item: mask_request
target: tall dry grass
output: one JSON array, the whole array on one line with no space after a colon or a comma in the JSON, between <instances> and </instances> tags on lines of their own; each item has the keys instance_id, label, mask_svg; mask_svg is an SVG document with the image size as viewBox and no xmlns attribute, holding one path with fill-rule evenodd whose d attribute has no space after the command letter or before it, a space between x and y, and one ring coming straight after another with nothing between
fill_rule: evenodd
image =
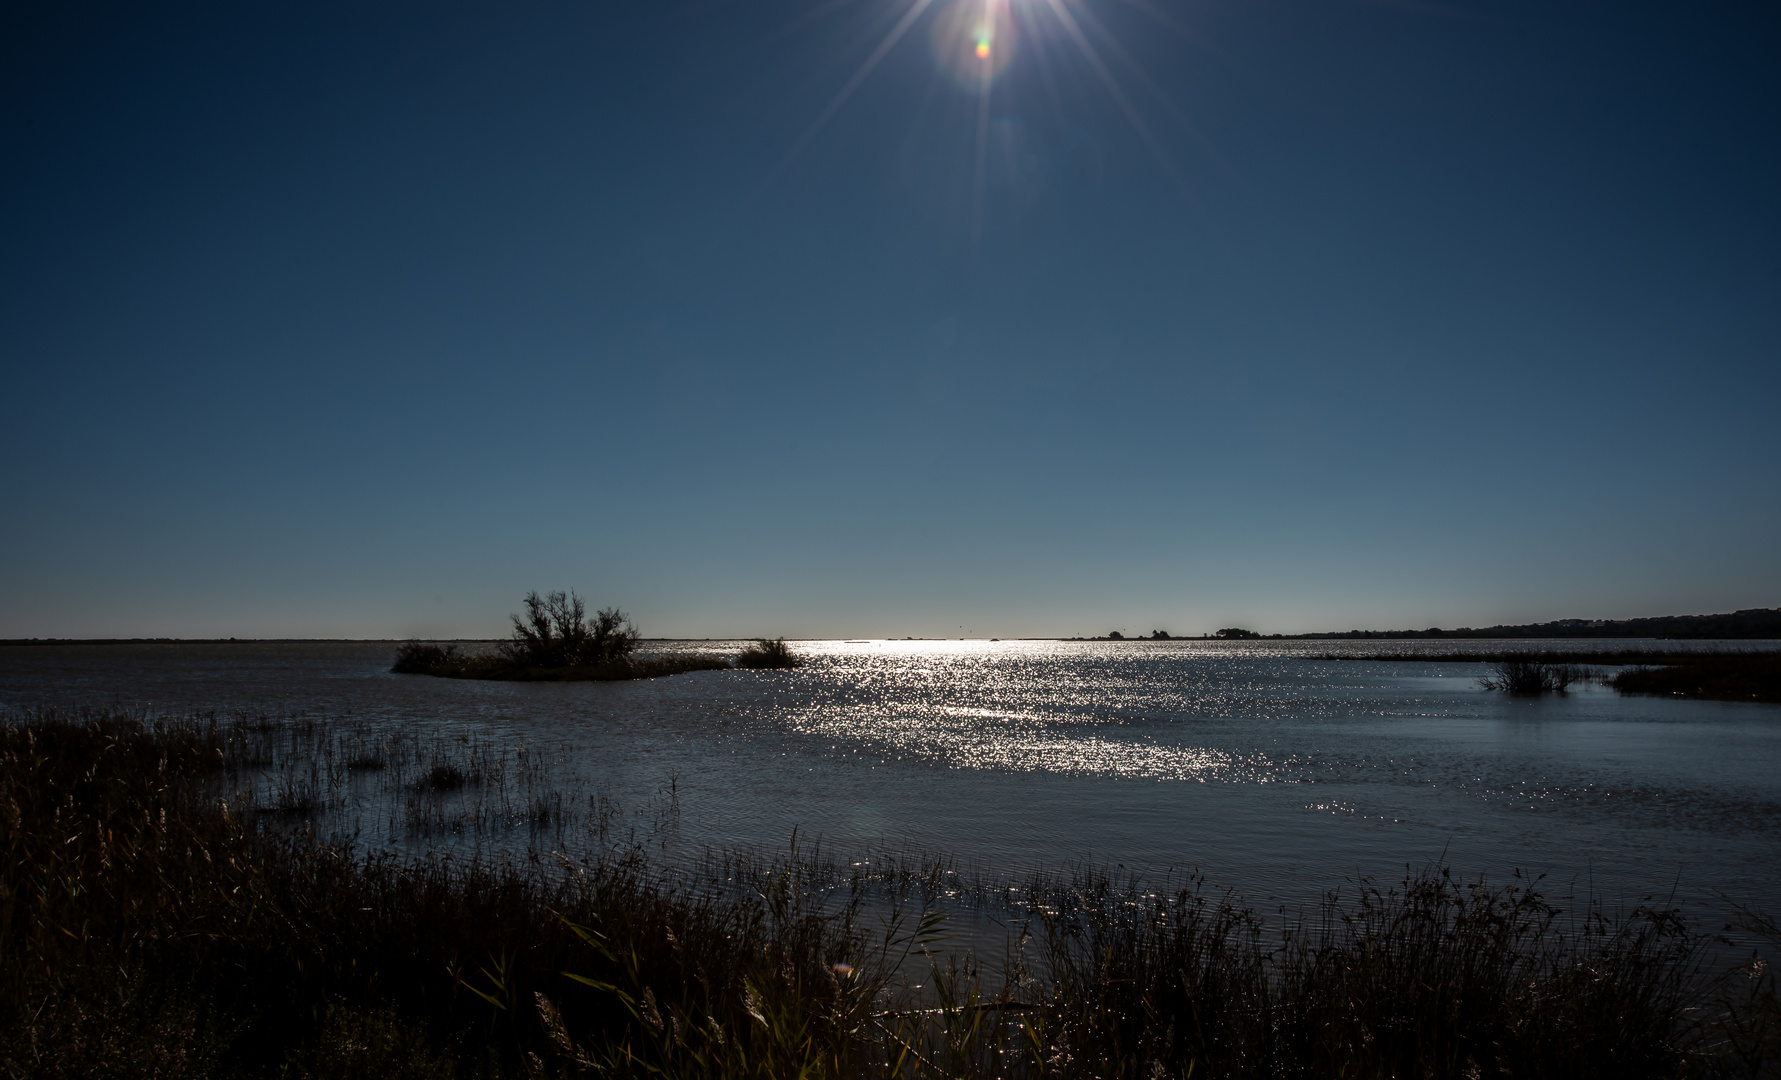
<instances>
[{"instance_id":1,"label":"tall dry grass","mask_svg":"<svg viewBox=\"0 0 1781 1080\"><path fill-rule=\"evenodd\" d=\"M1674 911L1564 912L1522 882L1496 889L1436 871L1338 896L1304 916L1275 922L1197 885L1159 894L1092 874L1032 881L996 909L1013 934L999 963L947 951L945 920L919 891L879 890L876 878L833 874L795 847L778 860L727 856L721 882L666 876L635 843L515 861L379 854L325 839L319 811L281 810L281 789L329 803L356 772L427 807L448 796L424 789L437 761L492 800L522 765L461 740L430 747L332 735L324 725L38 713L0 723L0 806L7 852L0 883L0 1067L9 1076L1155 1077L1650 1077L1776 1074L1777 1018L1774 975L1756 963L1716 982L1699 971L1700 939ZM551 815L550 790L505 813Z\"/></svg>"}]
</instances>

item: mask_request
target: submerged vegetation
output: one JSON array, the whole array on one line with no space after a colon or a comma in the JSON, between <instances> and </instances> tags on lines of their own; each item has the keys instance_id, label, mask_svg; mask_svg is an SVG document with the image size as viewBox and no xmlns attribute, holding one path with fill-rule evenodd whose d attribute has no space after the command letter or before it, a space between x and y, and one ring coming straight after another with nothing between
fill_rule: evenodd
<instances>
[{"instance_id":1,"label":"submerged vegetation","mask_svg":"<svg viewBox=\"0 0 1781 1080\"><path fill-rule=\"evenodd\" d=\"M1775 973L1758 963L1716 980L1701 971L1701 939L1674 910L1563 912L1527 882L1492 888L1431 870L1390 889L1367 886L1275 923L1195 882L1161 893L1091 873L984 892L1011 936L1001 964L944 952L945 925L932 889L887 890L793 850L777 861L732 856L718 875L673 875L651 865L641 845L605 842L590 819L586 855L523 859L404 857L322 840L312 818L270 812L286 788L330 805L343 784L380 784L420 807L474 797L526 828L553 827L556 851L571 851L560 794L510 800L507 758L472 745L382 742L308 722L156 720L118 713L16 715L0 726L0 797L7 855L0 879L0 1068L7 1076L372 1077L1585 1077L1774 1076L1781 1063ZM1751 927L1781 949L1773 924L1756 917ZM365 756L383 763L365 774L340 765Z\"/></svg>"}]
</instances>

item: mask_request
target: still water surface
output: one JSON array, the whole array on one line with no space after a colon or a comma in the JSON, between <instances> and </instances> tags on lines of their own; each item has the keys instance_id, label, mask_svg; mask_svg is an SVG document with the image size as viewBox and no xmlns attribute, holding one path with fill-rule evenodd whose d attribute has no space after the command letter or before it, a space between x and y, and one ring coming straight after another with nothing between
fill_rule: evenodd
<instances>
[{"instance_id":1,"label":"still water surface","mask_svg":"<svg viewBox=\"0 0 1781 1080\"><path fill-rule=\"evenodd\" d=\"M0 706L128 705L160 712L242 710L435 732L547 749L572 798L597 790L623 805L660 805L663 790L675 793L674 858L714 847L783 848L794 829L842 856L880 850L941 852L992 878L1087 863L1159 876L1193 870L1259 904L1299 902L1361 874L1388 878L1441 859L1462 875L1547 874L1547 888L1627 903L1672 895L1703 915L1731 902L1781 908L1781 706L1623 697L1593 684L1561 697L1517 701L1479 690L1483 664L1323 658L1390 651L1488 651L1498 642L872 642L799 642L808 666L789 672L710 671L635 683L521 684L389 675L392 643L71 646L0 648ZM651 643L647 650L734 653L740 642ZM1564 649L1670 643L1549 642Z\"/></svg>"}]
</instances>

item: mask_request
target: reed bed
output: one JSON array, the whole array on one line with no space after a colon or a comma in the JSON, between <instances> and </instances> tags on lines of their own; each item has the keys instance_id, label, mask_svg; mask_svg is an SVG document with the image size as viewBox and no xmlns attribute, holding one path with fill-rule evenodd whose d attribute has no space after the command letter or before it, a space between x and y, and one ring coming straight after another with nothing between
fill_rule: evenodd
<instances>
[{"instance_id":1,"label":"reed bed","mask_svg":"<svg viewBox=\"0 0 1781 1080\"><path fill-rule=\"evenodd\" d=\"M1613 675L1608 684L1623 693L1632 694L1674 696L1732 701L1781 702L1781 654L1767 654L1698 656L1656 667L1638 667Z\"/></svg>"},{"instance_id":2,"label":"reed bed","mask_svg":"<svg viewBox=\"0 0 1781 1080\"><path fill-rule=\"evenodd\" d=\"M399 674L427 674L441 677L514 681L613 681L660 677L696 671L728 669L731 665L721 658L697 655L633 656L641 635L625 614L616 608L603 608L589 616L584 602L574 591L540 594L533 590L523 599L524 613L511 615L512 635L489 653L463 653L457 645L411 641L400 646L390 671Z\"/></svg>"},{"instance_id":3,"label":"reed bed","mask_svg":"<svg viewBox=\"0 0 1781 1080\"><path fill-rule=\"evenodd\" d=\"M764 639L756 640L741 651L736 658L736 666L747 669L786 669L801 666L803 662L791 649L784 638Z\"/></svg>"},{"instance_id":4,"label":"reed bed","mask_svg":"<svg viewBox=\"0 0 1781 1080\"><path fill-rule=\"evenodd\" d=\"M400 646L390 671L399 674L423 674L449 678L513 681L616 681L661 677L697 671L730 669L731 664L721 657L693 654L675 654L660 656L617 655L571 664L535 663L527 654L502 651L491 653L464 653L455 645L409 642Z\"/></svg>"},{"instance_id":5,"label":"reed bed","mask_svg":"<svg viewBox=\"0 0 1781 1080\"><path fill-rule=\"evenodd\" d=\"M1416 653L1412 652L1326 653L1316 659L1433 663L1489 663L1493 671L1479 680L1485 689L1530 696L1546 693L1563 693L1574 683L1598 680L1624 694L1667 696L1730 701L1781 702L1781 653L1771 649L1690 650L1674 649L1567 650L1557 649L1536 652ZM1630 668L1616 673L1603 670L1614 667Z\"/></svg>"},{"instance_id":6,"label":"reed bed","mask_svg":"<svg viewBox=\"0 0 1781 1080\"><path fill-rule=\"evenodd\" d=\"M1563 912L1528 883L1462 882L1441 869L1331 895L1318 909L1271 920L1193 880L1166 892L1088 872L994 888L935 862L849 867L792 846L777 856L717 853L697 872L667 874L623 825L626 810L553 789L539 750L309 721L147 717L116 712L19 714L0 723L0 810L7 850L0 886L0 1068L7 1076L798 1077L1567 1077L1776 1076L1781 1042L1773 972L1757 960L1727 977L1701 971L1702 938L1673 910ZM522 858L363 850L323 825L368 787L432 823L458 814L462 827L544 831ZM991 910L1011 929L1003 956L948 950L947 900ZM457 768L464 784L444 793L425 785L440 766Z\"/></svg>"},{"instance_id":7,"label":"reed bed","mask_svg":"<svg viewBox=\"0 0 1781 1080\"><path fill-rule=\"evenodd\" d=\"M1498 661L1493 666L1493 673L1482 677L1478 680L1484 689L1503 692L1513 696L1537 696L1548 693L1566 694L1571 685L1592 677L1591 669L1577 665L1547 662L1533 657L1515 657Z\"/></svg>"}]
</instances>

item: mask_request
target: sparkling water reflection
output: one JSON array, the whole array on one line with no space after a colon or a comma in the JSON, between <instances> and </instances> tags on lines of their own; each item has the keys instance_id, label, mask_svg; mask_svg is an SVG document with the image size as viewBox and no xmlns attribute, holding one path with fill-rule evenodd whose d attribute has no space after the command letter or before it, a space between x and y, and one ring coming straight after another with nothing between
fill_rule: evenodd
<instances>
[{"instance_id":1,"label":"sparkling water reflection","mask_svg":"<svg viewBox=\"0 0 1781 1080\"><path fill-rule=\"evenodd\" d=\"M1698 905L1728 898L1775 907L1781 894L1780 707L1621 697L1596 685L1540 700L1513 700L1479 690L1479 663L1325 659L1391 650L1442 653L1497 648L1492 642L1186 642L800 642L810 662L799 670L706 672L631 684L481 684L387 674L393 644L355 643L37 647L0 649L0 703L15 709L48 704L128 704L165 711L245 709L475 737L548 751L572 800L597 790L622 806L660 805L662 790L674 791L675 827L661 849L670 857L692 857L709 846L782 847L794 827L838 854L888 848L945 852L993 876L1087 860L1157 874L1193 868L1259 902L1300 900L1357 874L1391 875L1442 858L1463 874L1546 873L1554 886L1630 901L1674 892ZM649 649L733 653L739 642L688 642L650 644ZM1623 647L1625 642L1565 642L1564 647Z\"/></svg>"}]
</instances>

